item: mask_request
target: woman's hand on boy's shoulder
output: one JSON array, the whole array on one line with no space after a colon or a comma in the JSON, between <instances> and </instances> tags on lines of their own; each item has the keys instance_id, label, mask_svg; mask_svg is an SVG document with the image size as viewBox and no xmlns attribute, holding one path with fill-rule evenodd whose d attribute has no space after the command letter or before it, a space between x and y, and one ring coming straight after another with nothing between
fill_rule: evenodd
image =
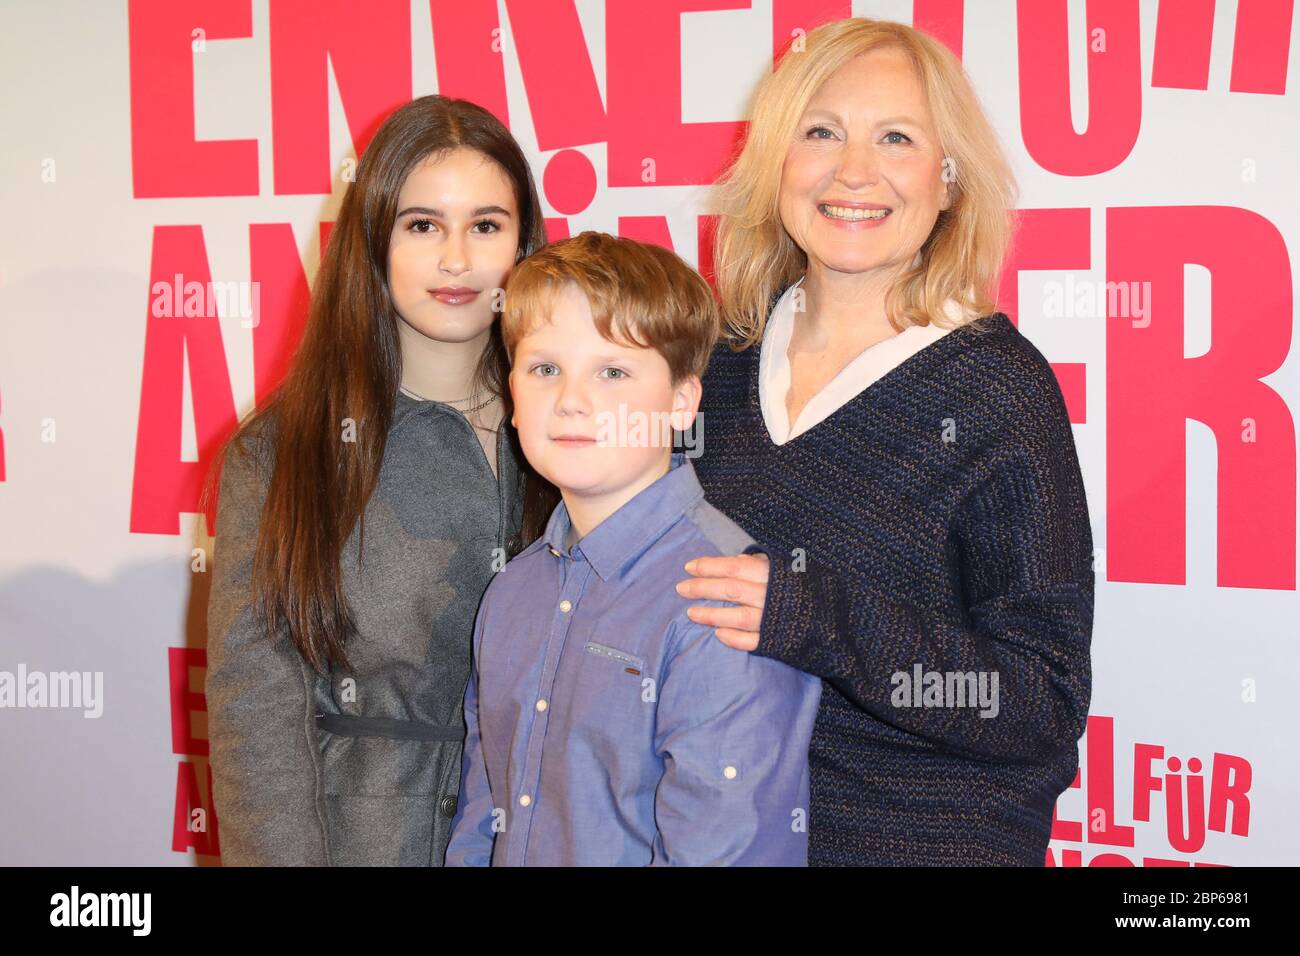
<instances>
[{"instance_id":1,"label":"woman's hand on boy's shoulder","mask_svg":"<svg viewBox=\"0 0 1300 956\"><path fill-rule=\"evenodd\" d=\"M727 556L703 556L687 562L684 569L693 576L676 584L677 594L687 598L728 602L734 606L722 607L700 604L689 606L687 616L695 622L714 627L716 635L727 646L740 650L753 651L758 644L769 573L768 557L762 553Z\"/></svg>"}]
</instances>

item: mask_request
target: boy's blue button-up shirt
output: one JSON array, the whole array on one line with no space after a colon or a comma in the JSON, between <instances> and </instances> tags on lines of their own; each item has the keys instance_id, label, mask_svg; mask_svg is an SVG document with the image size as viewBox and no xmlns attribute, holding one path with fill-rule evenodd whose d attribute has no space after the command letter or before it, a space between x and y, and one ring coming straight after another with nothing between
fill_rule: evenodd
<instances>
[{"instance_id":1,"label":"boy's blue button-up shirt","mask_svg":"<svg viewBox=\"0 0 1300 956\"><path fill-rule=\"evenodd\" d=\"M689 620L686 608L701 601L676 594L685 562L698 556L739 554L753 539L705 501L690 460L675 452L669 470L565 552L571 522L563 502L554 510L545 533L497 574L485 593L475 624L472 667L463 705L467 727L459 804L446 857L446 865L806 865L809 793L807 752L821 693L821 680L776 661L725 646L708 627Z\"/></svg>"}]
</instances>

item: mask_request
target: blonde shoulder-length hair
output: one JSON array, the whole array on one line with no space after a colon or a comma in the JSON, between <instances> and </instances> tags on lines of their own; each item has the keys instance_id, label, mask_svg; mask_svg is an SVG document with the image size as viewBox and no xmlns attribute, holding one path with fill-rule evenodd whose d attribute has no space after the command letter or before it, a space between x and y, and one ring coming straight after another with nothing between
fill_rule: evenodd
<instances>
[{"instance_id":1,"label":"blonde shoulder-length hair","mask_svg":"<svg viewBox=\"0 0 1300 956\"><path fill-rule=\"evenodd\" d=\"M899 49L910 57L926 93L955 196L939 216L916 261L899 276L886 295L885 310L896 329L933 322L940 328L955 327L943 308L950 297L962 307L965 318L957 326L996 310L991 288L999 277L1012 232L1017 189L1011 169L960 61L941 43L908 25L865 18L850 18L818 26L784 54L777 69L761 80L751 103L747 138L739 155L718 181L712 206L719 219L714 248L714 267L726 338L736 351L760 341L775 295L800 278L807 269L807 255L791 240L780 219L778 201L783 164L799 120L814 94L834 72L861 54L884 48Z\"/></svg>"}]
</instances>

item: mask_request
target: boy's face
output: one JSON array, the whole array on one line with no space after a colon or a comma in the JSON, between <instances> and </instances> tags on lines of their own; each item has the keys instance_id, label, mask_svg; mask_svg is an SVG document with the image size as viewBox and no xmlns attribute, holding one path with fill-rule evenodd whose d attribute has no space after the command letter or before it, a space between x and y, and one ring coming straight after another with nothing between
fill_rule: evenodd
<instances>
[{"instance_id":1,"label":"boy's face","mask_svg":"<svg viewBox=\"0 0 1300 956\"><path fill-rule=\"evenodd\" d=\"M674 386L667 361L657 350L615 343L603 338L596 328L586 296L570 282L553 299L550 322L542 321L517 343L510 381L515 410L512 421L518 431L522 449L532 466L567 496L606 500L613 510L665 472L671 451L672 429L688 429L698 408L701 390L699 378L691 375Z\"/></svg>"}]
</instances>

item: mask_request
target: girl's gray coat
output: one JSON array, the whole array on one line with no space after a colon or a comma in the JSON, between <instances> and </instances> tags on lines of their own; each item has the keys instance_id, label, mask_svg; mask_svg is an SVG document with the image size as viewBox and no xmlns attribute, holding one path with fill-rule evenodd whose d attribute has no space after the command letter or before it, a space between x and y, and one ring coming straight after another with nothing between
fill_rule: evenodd
<instances>
[{"instance_id":1,"label":"girl's gray coat","mask_svg":"<svg viewBox=\"0 0 1300 956\"><path fill-rule=\"evenodd\" d=\"M305 663L286 633L270 634L252 618L250 579L258 523L269 476L269 443L263 438L231 449L221 479L208 622L207 704L211 762L221 855L226 865L441 865L458 794L464 728L462 703L469 672L473 618L491 576L504 562L505 541L520 525L518 452L504 422L497 446L498 480L467 420L447 404L414 400L399 391L378 485L365 511L364 570L358 566L356 528L342 557L343 584L359 631L347 647L355 672L320 676Z\"/></svg>"}]
</instances>

